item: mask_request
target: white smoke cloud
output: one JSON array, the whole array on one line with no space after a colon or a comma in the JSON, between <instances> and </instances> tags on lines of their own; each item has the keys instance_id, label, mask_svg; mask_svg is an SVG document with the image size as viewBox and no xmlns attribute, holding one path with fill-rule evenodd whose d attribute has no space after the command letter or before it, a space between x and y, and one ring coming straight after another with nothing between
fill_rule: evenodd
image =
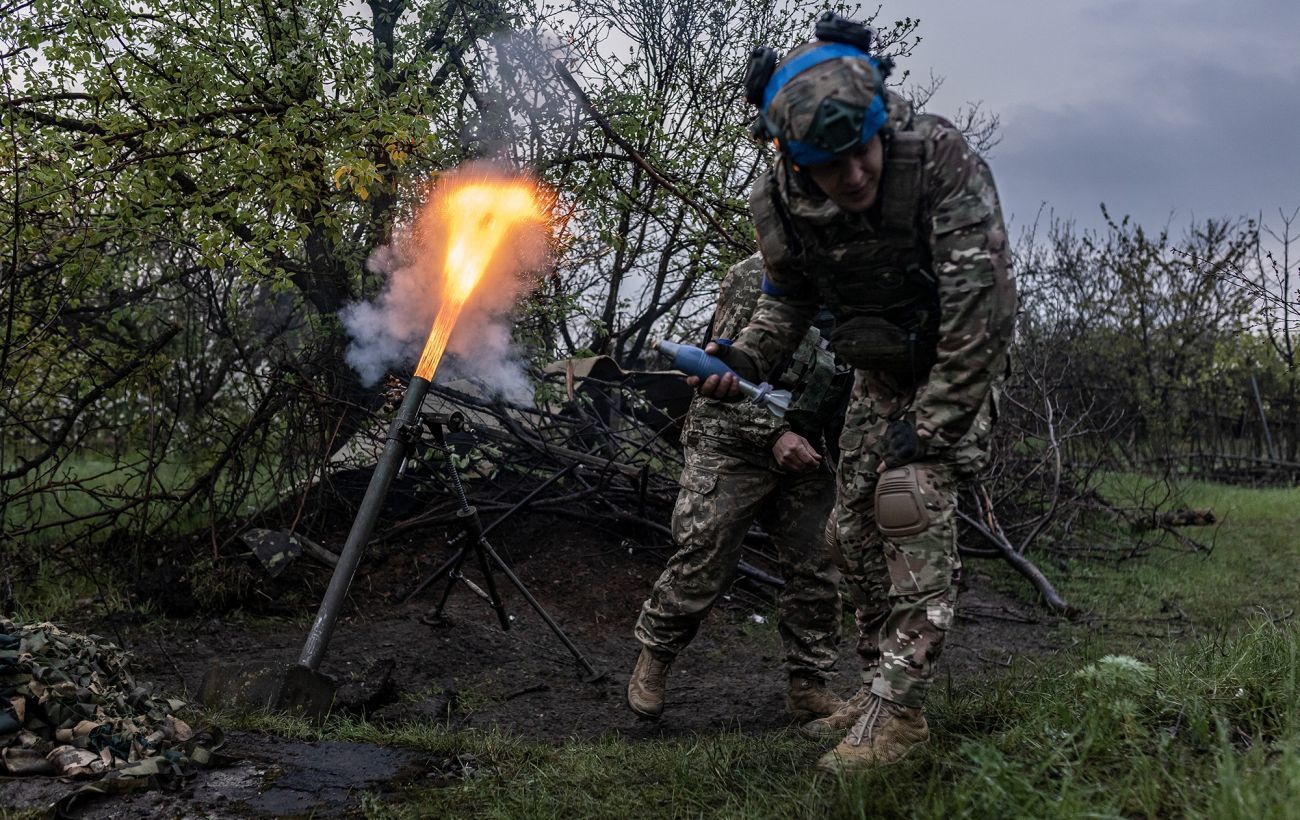
<instances>
[{"instance_id":1,"label":"white smoke cloud","mask_svg":"<svg viewBox=\"0 0 1300 820\"><path fill-rule=\"evenodd\" d=\"M404 259L394 246L383 246L368 259L369 271L388 277L383 290L376 300L353 303L340 311L340 319L352 339L346 352L346 362L357 371L364 386L375 385L388 371L410 370L420 355L437 313L438 297L429 284L422 265ZM509 310L517 293L487 293L465 306L451 337L448 356L440 365L434 381L462 378L480 385L487 394L518 403L531 400L533 392L523 355L513 341Z\"/></svg>"},{"instance_id":2,"label":"white smoke cloud","mask_svg":"<svg viewBox=\"0 0 1300 820\"><path fill-rule=\"evenodd\" d=\"M377 300L352 303L339 312L340 319L352 339L345 356L347 363L356 370L364 386L374 385L390 369L414 360L418 356L436 314L436 298L429 290L426 277L421 276L418 266L402 263L401 255L394 246L385 246L376 250L367 261L367 268L373 273L387 276L387 282Z\"/></svg>"},{"instance_id":3,"label":"white smoke cloud","mask_svg":"<svg viewBox=\"0 0 1300 820\"><path fill-rule=\"evenodd\" d=\"M398 231L392 244L377 249L367 261L368 270L387 279L377 299L351 304L339 312L340 319L351 338L345 359L358 373L364 385L373 385L389 371L409 372L418 359L437 316L441 295L443 244L445 239L437 223L436 210L427 206L413 224ZM526 272L538 270L545 259L545 233L524 228L515 231L496 255L456 322L448 346L449 355L439 366L434 381L457 377L478 383L486 394L518 402L531 400L532 390L523 356L513 342L511 310L534 282ZM459 176L502 178L509 174L484 162L442 176L444 185Z\"/></svg>"},{"instance_id":4,"label":"white smoke cloud","mask_svg":"<svg viewBox=\"0 0 1300 820\"><path fill-rule=\"evenodd\" d=\"M531 404L534 387L526 368L524 357L514 343L508 316L487 316L484 321L475 321L467 329L465 342L442 365L448 379L457 378L468 380L482 388L486 394L516 404Z\"/></svg>"}]
</instances>

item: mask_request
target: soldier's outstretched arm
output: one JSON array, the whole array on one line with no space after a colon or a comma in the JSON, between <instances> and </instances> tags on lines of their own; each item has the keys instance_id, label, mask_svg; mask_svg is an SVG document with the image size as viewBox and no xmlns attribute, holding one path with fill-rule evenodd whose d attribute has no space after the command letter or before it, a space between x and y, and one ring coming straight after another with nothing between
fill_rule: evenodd
<instances>
[{"instance_id":1,"label":"soldier's outstretched arm","mask_svg":"<svg viewBox=\"0 0 1300 820\"><path fill-rule=\"evenodd\" d=\"M954 127L940 132L929 169L932 259L938 279L942 315L936 360L926 385L914 403L918 433L944 445L955 443L970 427L1004 367L1011 340L1017 301L1007 238L994 181L987 166Z\"/></svg>"},{"instance_id":2,"label":"soldier's outstretched arm","mask_svg":"<svg viewBox=\"0 0 1300 820\"><path fill-rule=\"evenodd\" d=\"M766 381L770 373L796 351L819 308L820 304L810 283L805 287L786 288L773 284L770 271L764 275L761 294L750 320L728 346L720 346L712 342L704 348L711 354L720 356L742 377L754 382ZM711 376L706 381L687 379L705 397L736 400L741 395L734 376L722 377Z\"/></svg>"},{"instance_id":3,"label":"soldier's outstretched arm","mask_svg":"<svg viewBox=\"0 0 1300 820\"><path fill-rule=\"evenodd\" d=\"M718 299L710 325L710 338L734 340L750 320L761 294L761 282L764 274L762 256L756 253L731 267L720 285ZM783 417L778 417L765 407L745 402L731 404L725 413L731 434L764 450L772 447L791 427ZM745 368L745 364L728 355L715 344L706 345L706 351L716 355L721 353L728 363ZM697 401L692 404L692 412L705 413L713 412L707 402ZM738 386L735 395L715 396L716 386L712 392L701 391L705 398L740 398ZM697 378L689 378L688 383L698 388L701 381Z\"/></svg>"}]
</instances>

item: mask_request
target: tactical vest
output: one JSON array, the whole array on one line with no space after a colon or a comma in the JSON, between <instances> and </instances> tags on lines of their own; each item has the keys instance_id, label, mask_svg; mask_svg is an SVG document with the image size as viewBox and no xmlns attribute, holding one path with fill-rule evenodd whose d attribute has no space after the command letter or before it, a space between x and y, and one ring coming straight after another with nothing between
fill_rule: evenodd
<instances>
[{"instance_id":1,"label":"tactical vest","mask_svg":"<svg viewBox=\"0 0 1300 820\"><path fill-rule=\"evenodd\" d=\"M808 431L820 432L821 428L843 401L843 385L835 382L840 369L817 328L813 327L807 331L804 339L790 361L783 369L777 380L777 386L792 390L792 402L785 415L786 420L799 432Z\"/></svg>"},{"instance_id":2,"label":"tactical vest","mask_svg":"<svg viewBox=\"0 0 1300 820\"><path fill-rule=\"evenodd\" d=\"M791 173L782 161L754 185L750 203L763 256L769 269L812 281L822 303L837 320L833 343L836 355L858 368L922 374L933 364L939 324L939 293L931 259L924 210L926 135L910 126L884 132L886 156L878 197L879 212L868 216L843 214L821 223L792 214L785 198L793 181L778 175Z\"/></svg>"}]
</instances>

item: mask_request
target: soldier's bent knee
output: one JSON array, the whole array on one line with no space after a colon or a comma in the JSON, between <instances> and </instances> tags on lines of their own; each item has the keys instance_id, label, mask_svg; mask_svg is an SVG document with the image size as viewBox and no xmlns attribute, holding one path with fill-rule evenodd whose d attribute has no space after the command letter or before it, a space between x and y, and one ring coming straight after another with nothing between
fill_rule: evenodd
<instances>
[{"instance_id":1,"label":"soldier's bent knee","mask_svg":"<svg viewBox=\"0 0 1300 820\"><path fill-rule=\"evenodd\" d=\"M875 500L876 525L881 533L889 538L912 536L923 532L930 527L930 515L926 505L923 484L928 487L931 479L923 466L914 464L887 470L881 474L876 487Z\"/></svg>"}]
</instances>

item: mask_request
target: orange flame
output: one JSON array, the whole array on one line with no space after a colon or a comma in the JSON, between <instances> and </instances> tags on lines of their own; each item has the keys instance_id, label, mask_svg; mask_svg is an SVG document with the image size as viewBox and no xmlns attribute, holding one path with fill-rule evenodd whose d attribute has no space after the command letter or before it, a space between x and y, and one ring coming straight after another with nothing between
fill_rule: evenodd
<instances>
[{"instance_id":1,"label":"orange flame","mask_svg":"<svg viewBox=\"0 0 1300 820\"><path fill-rule=\"evenodd\" d=\"M443 234L442 294L434 323L414 374L431 382L463 308L486 273L501 262L497 257L508 240L520 238L520 230L545 225L545 220L536 185L524 177L466 177L442 180L422 219L426 227Z\"/></svg>"}]
</instances>

